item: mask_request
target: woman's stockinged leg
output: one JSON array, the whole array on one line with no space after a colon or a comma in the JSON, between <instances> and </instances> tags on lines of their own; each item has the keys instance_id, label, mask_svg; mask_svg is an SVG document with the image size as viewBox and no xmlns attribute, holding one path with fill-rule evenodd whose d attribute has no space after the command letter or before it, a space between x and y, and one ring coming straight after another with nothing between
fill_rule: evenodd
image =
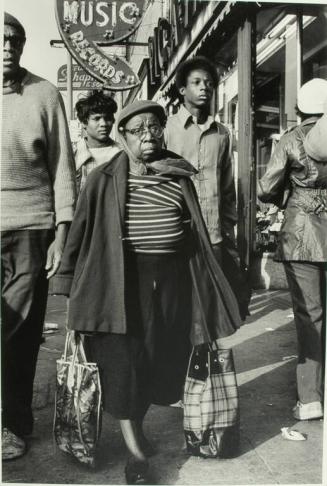
<instances>
[{"instance_id":1,"label":"woman's stockinged leg","mask_svg":"<svg viewBox=\"0 0 327 486\"><path fill-rule=\"evenodd\" d=\"M128 450L130 454L125 467L125 475L127 484L148 484L148 473L149 465L144 453L140 445L136 431L135 422L128 419L126 420L120 420L120 424L123 436Z\"/></svg>"},{"instance_id":2,"label":"woman's stockinged leg","mask_svg":"<svg viewBox=\"0 0 327 486\"><path fill-rule=\"evenodd\" d=\"M128 419L124 420L120 420L120 425L126 446L128 450L135 459L139 461L146 461L146 458L139 441L135 422L131 420Z\"/></svg>"},{"instance_id":3,"label":"woman's stockinged leg","mask_svg":"<svg viewBox=\"0 0 327 486\"><path fill-rule=\"evenodd\" d=\"M144 434L143 425L144 418L149 406L147 406L145 410L143 412L138 419L135 420L135 425L137 437L142 450L146 457L150 457L154 455L156 453L155 449L151 443Z\"/></svg>"}]
</instances>

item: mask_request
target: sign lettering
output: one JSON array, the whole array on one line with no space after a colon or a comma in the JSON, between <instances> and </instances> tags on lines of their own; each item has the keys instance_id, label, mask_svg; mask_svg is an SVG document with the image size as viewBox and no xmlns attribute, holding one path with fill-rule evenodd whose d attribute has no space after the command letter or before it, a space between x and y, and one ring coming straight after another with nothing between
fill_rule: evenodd
<instances>
[{"instance_id":1,"label":"sign lettering","mask_svg":"<svg viewBox=\"0 0 327 486\"><path fill-rule=\"evenodd\" d=\"M112 30L115 35L115 42L119 41L128 37L136 30L141 21L144 4L144 0L137 0L133 2L120 0L114 1L86 0L57 0L62 19L67 26L80 25L81 28L87 29L87 37L89 41L101 41L101 33L105 38L106 30Z\"/></svg>"},{"instance_id":2,"label":"sign lettering","mask_svg":"<svg viewBox=\"0 0 327 486\"><path fill-rule=\"evenodd\" d=\"M161 17L158 22L158 40L157 44L158 48L158 60L160 69L166 72L170 55L171 49L171 26L167 20Z\"/></svg>"},{"instance_id":3,"label":"sign lettering","mask_svg":"<svg viewBox=\"0 0 327 486\"><path fill-rule=\"evenodd\" d=\"M96 43L107 41L108 46L115 44L131 35L140 24L144 7L145 0L125 1L121 0L111 1L89 0L56 0L56 14L58 27L62 38L67 48L78 64L94 78L101 83L105 88L119 91L133 88L139 84L138 77L126 61L116 56L106 54Z\"/></svg>"},{"instance_id":4,"label":"sign lettering","mask_svg":"<svg viewBox=\"0 0 327 486\"><path fill-rule=\"evenodd\" d=\"M148 39L148 46L150 65L150 80L151 84L157 84L160 80L163 73L166 73L170 57L172 53L173 35L172 27L167 20L159 17L158 26L154 28L154 35Z\"/></svg>"},{"instance_id":5,"label":"sign lettering","mask_svg":"<svg viewBox=\"0 0 327 486\"><path fill-rule=\"evenodd\" d=\"M156 75L155 63L157 62L156 56L155 52L154 39L153 37L149 37L148 42L149 61L150 61L149 65L150 77L150 84L154 85L157 84L158 78Z\"/></svg>"},{"instance_id":6,"label":"sign lettering","mask_svg":"<svg viewBox=\"0 0 327 486\"><path fill-rule=\"evenodd\" d=\"M87 73L82 67L77 64L73 64L72 82L74 91L80 91L100 89L102 88L102 83L94 79L94 77ZM63 91L67 89L67 64L61 66L58 70L57 81L57 85L58 89Z\"/></svg>"}]
</instances>

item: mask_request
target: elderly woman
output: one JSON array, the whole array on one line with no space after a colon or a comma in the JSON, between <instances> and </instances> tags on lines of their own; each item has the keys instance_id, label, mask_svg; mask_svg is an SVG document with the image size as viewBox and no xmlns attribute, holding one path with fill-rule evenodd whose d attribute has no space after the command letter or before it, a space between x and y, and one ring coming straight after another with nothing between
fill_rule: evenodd
<instances>
[{"instance_id":1,"label":"elderly woman","mask_svg":"<svg viewBox=\"0 0 327 486\"><path fill-rule=\"evenodd\" d=\"M237 302L213 254L190 176L194 170L191 164L172 153L162 149L163 128L166 120L164 109L158 104L148 101L137 101L121 111L117 121L120 143L124 150L107 163L92 172L81 194L66 246L55 290L70 295L68 328L86 334L85 343L91 360L97 362L101 373L104 402L104 409L120 420L121 428L130 455L125 471L127 484L143 484L147 481L148 467L146 456L151 454L151 448L142 431L142 422L150 404L168 405L179 400L186 373L191 342L194 346L233 334L240 324Z\"/></svg>"}]
</instances>

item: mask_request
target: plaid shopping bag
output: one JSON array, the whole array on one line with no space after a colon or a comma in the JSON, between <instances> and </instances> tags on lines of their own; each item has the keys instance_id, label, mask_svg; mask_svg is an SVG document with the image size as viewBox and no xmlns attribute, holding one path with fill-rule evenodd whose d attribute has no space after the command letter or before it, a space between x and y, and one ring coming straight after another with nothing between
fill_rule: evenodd
<instances>
[{"instance_id":1,"label":"plaid shopping bag","mask_svg":"<svg viewBox=\"0 0 327 486\"><path fill-rule=\"evenodd\" d=\"M193 348L190 360L184 390L184 431L188 453L196 456L213 458L222 457L232 457L238 454L239 443L239 431L240 425L238 395L238 391L232 349L213 350L209 344Z\"/></svg>"},{"instance_id":2,"label":"plaid shopping bag","mask_svg":"<svg viewBox=\"0 0 327 486\"><path fill-rule=\"evenodd\" d=\"M53 428L55 440L61 450L73 456L79 461L90 466L94 466L96 446L100 435L101 415L101 387L97 364L87 362L81 338L77 337L75 344L71 333L67 333L64 354L57 362L56 390L54 422Z\"/></svg>"}]
</instances>

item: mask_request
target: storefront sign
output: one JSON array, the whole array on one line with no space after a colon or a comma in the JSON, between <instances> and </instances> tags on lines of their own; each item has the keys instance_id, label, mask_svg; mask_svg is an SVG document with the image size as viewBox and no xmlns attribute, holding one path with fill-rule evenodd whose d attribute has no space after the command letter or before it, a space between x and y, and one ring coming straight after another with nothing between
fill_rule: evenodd
<instances>
[{"instance_id":1,"label":"storefront sign","mask_svg":"<svg viewBox=\"0 0 327 486\"><path fill-rule=\"evenodd\" d=\"M103 85L102 83L98 81L92 76L84 70L81 66L75 64L73 65L72 82L72 87L74 91L80 91L101 89ZM58 70L57 81L57 86L59 90L63 91L67 89L67 64L61 66Z\"/></svg>"},{"instance_id":2,"label":"storefront sign","mask_svg":"<svg viewBox=\"0 0 327 486\"><path fill-rule=\"evenodd\" d=\"M137 28L141 21L145 0L125 1L120 0L114 1L84 0L56 0L56 17L60 34L68 50L81 67L110 90L124 90L133 88L139 84L138 76L133 71L127 62L116 56L108 55L98 47L97 43L106 41L109 45L113 45L130 36Z\"/></svg>"},{"instance_id":3,"label":"storefront sign","mask_svg":"<svg viewBox=\"0 0 327 486\"><path fill-rule=\"evenodd\" d=\"M176 0L171 4L171 11L170 22L164 18L159 18L157 26L154 29L153 34L148 41L148 46L152 81L152 85L160 80L162 74L166 74L168 69L169 61L172 57L173 53L179 48L185 37L193 27L194 23L194 14L202 9L204 3L211 3L207 2Z\"/></svg>"},{"instance_id":4,"label":"storefront sign","mask_svg":"<svg viewBox=\"0 0 327 486\"><path fill-rule=\"evenodd\" d=\"M156 83L156 80L160 80L162 72L166 72L168 67L168 63L174 48L176 36L177 36L175 26L170 24L165 18L159 18L157 26L154 29L154 35L149 38L148 43L148 47L150 63L150 75L152 84Z\"/></svg>"},{"instance_id":5,"label":"storefront sign","mask_svg":"<svg viewBox=\"0 0 327 486\"><path fill-rule=\"evenodd\" d=\"M154 39L153 37L149 37L148 42L149 63L150 80L150 84L154 85L155 84L157 83L158 79L156 79L155 70L156 72L155 67L154 65L156 61L155 50L154 43Z\"/></svg>"},{"instance_id":6,"label":"storefront sign","mask_svg":"<svg viewBox=\"0 0 327 486\"><path fill-rule=\"evenodd\" d=\"M158 22L158 39L157 43L158 55L158 61L160 69L166 71L168 66L169 59L171 51L171 36L172 30L171 25L165 18L160 18Z\"/></svg>"}]
</instances>

